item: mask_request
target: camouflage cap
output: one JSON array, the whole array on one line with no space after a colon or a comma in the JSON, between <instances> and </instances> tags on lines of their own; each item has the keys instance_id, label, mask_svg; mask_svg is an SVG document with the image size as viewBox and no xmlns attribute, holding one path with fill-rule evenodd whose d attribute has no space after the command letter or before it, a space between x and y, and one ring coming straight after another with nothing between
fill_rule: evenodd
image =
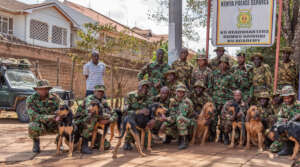
<instances>
[{"instance_id":1,"label":"camouflage cap","mask_svg":"<svg viewBox=\"0 0 300 167\"><path fill-rule=\"evenodd\" d=\"M227 56L223 56L220 58L220 62L224 62L229 64L229 58Z\"/></svg>"},{"instance_id":2,"label":"camouflage cap","mask_svg":"<svg viewBox=\"0 0 300 167\"><path fill-rule=\"evenodd\" d=\"M252 62L256 56L257 57L258 57L262 59L263 61L264 58L261 53L257 52L255 53L253 53L250 59L251 59Z\"/></svg>"},{"instance_id":3,"label":"camouflage cap","mask_svg":"<svg viewBox=\"0 0 300 167\"><path fill-rule=\"evenodd\" d=\"M291 47L283 47L280 51L284 53L293 53L293 48Z\"/></svg>"},{"instance_id":4,"label":"camouflage cap","mask_svg":"<svg viewBox=\"0 0 300 167\"><path fill-rule=\"evenodd\" d=\"M207 56L204 54L199 54L196 59L198 60L201 59L207 59Z\"/></svg>"},{"instance_id":5,"label":"camouflage cap","mask_svg":"<svg viewBox=\"0 0 300 167\"><path fill-rule=\"evenodd\" d=\"M201 80L197 80L194 85L194 89L195 87L199 87L206 88L206 87L203 81Z\"/></svg>"},{"instance_id":6,"label":"camouflage cap","mask_svg":"<svg viewBox=\"0 0 300 167\"><path fill-rule=\"evenodd\" d=\"M295 93L293 87L289 85L285 86L284 86L281 91L281 96L292 96L297 94Z\"/></svg>"},{"instance_id":7,"label":"camouflage cap","mask_svg":"<svg viewBox=\"0 0 300 167\"><path fill-rule=\"evenodd\" d=\"M166 76L169 74L173 74L176 75L176 71L172 69L169 70L163 74Z\"/></svg>"},{"instance_id":8,"label":"camouflage cap","mask_svg":"<svg viewBox=\"0 0 300 167\"><path fill-rule=\"evenodd\" d=\"M47 88L52 89L52 88L49 83L48 80L38 80L36 83L37 86L33 88L36 89L40 89Z\"/></svg>"},{"instance_id":9,"label":"camouflage cap","mask_svg":"<svg viewBox=\"0 0 300 167\"><path fill-rule=\"evenodd\" d=\"M265 98L269 99L270 97L270 93L266 91L262 91L264 92L260 92L257 97L260 98Z\"/></svg>"},{"instance_id":10,"label":"camouflage cap","mask_svg":"<svg viewBox=\"0 0 300 167\"><path fill-rule=\"evenodd\" d=\"M186 89L186 86L184 84L180 83L176 86L176 91L184 91L185 93Z\"/></svg>"},{"instance_id":11,"label":"camouflage cap","mask_svg":"<svg viewBox=\"0 0 300 167\"><path fill-rule=\"evenodd\" d=\"M149 87L150 86L150 82L147 80L141 80L138 85L140 87L144 86L145 85Z\"/></svg>"},{"instance_id":12,"label":"camouflage cap","mask_svg":"<svg viewBox=\"0 0 300 167\"><path fill-rule=\"evenodd\" d=\"M226 51L224 47L216 47L218 48L214 49L215 53L217 51Z\"/></svg>"},{"instance_id":13,"label":"camouflage cap","mask_svg":"<svg viewBox=\"0 0 300 167\"><path fill-rule=\"evenodd\" d=\"M94 88L95 91L105 91L105 89L106 89L104 85L96 85Z\"/></svg>"},{"instance_id":14,"label":"camouflage cap","mask_svg":"<svg viewBox=\"0 0 300 167\"><path fill-rule=\"evenodd\" d=\"M275 96L280 96L281 95L281 91L278 89L274 92L273 92L272 96L274 97Z\"/></svg>"}]
</instances>

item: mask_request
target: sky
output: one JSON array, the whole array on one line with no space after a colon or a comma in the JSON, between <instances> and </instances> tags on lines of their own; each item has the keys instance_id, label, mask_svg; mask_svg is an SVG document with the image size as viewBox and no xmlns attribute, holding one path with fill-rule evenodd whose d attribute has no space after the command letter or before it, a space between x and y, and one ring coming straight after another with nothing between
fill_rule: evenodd
<instances>
[{"instance_id":1,"label":"sky","mask_svg":"<svg viewBox=\"0 0 300 167\"><path fill-rule=\"evenodd\" d=\"M87 7L91 8L96 11L117 21L131 28L135 26L144 29L151 29L154 34L168 34L168 23L163 23L159 24L153 21L148 18L148 14L150 10L158 8L158 3L154 0L68 0L81 5ZM206 28L198 28L199 34L204 36L200 36L200 41L196 42L190 41L185 41L185 45L189 48L195 51L199 49L205 48L206 38ZM45 0L18 0L27 3L40 3ZM227 48L229 55L235 55L238 48ZM215 53L213 51L214 47L210 44L210 51L209 51L212 56L215 56Z\"/></svg>"}]
</instances>

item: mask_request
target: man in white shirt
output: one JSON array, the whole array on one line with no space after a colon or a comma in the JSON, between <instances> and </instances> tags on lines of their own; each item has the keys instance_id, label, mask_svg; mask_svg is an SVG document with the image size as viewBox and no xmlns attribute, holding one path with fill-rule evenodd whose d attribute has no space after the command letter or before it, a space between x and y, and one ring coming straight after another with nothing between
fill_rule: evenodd
<instances>
[{"instance_id":1,"label":"man in white shirt","mask_svg":"<svg viewBox=\"0 0 300 167\"><path fill-rule=\"evenodd\" d=\"M103 62L99 62L99 53L95 51L92 52L92 57L91 61L90 61L84 65L83 70L83 75L85 76L86 80L86 96L93 94L94 88L97 85L104 85L104 79L103 77L105 72L106 66Z\"/></svg>"}]
</instances>

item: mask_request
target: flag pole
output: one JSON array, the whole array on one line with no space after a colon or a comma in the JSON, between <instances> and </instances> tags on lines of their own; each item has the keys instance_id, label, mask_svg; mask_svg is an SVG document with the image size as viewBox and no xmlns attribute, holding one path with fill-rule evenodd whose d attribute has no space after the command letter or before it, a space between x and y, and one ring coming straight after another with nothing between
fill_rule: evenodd
<instances>
[{"instance_id":1,"label":"flag pole","mask_svg":"<svg viewBox=\"0 0 300 167\"><path fill-rule=\"evenodd\" d=\"M211 0L208 0L207 11L207 22L206 37L206 56L208 60L209 52L209 44L210 28L210 19L211 11L210 13L211 7Z\"/></svg>"},{"instance_id":2,"label":"flag pole","mask_svg":"<svg viewBox=\"0 0 300 167\"><path fill-rule=\"evenodd\" d=\"M282 0L278 0L279 6L278 20L277 25L277 36L276 41L277 39L276 44L276 60L275 64L274 77L273 92L275 93L277 89L278 72L279 57L280 51L280 44L281 28L282 12Z\"/></svg>"}]
</instances>

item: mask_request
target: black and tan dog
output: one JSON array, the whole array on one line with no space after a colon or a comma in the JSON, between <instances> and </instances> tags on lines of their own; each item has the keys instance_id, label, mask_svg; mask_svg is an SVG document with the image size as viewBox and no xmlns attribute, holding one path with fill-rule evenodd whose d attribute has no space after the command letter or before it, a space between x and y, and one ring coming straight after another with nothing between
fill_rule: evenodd
<instances>
[{"instance_id":1,"label":"black and tan dog","mask_svg":"<svg viewBox=\"0 0 300 167\"><path fill-rule=\"evenodd\" d=\"M61 148L63 138L65 138L65 144L68 145L69 149L69 153L68 156L72 156L73 151L74 147L77 147L79 151L80 150L81 150L82 139L80 137L80 133L79 135L78 129L73 123L73 114L72 112L67 105L62 105L56 113L55 119L58 123L58 130L59 134L58 138L56 154L59 155L60 153L60 146Z\"/></svg>"},{"instance_id":2,"label":"black and tan dog","mask_svg":"<svg viewBox=\"0 0 300 167\"><path fill-rule=\"evenodd\" d=\"M205 104L200 114L197 119L197 128L195 128L192 136L192 140L191 140L190 144L194 144L199 138L201 145L203 145L208 137L209 127L211 122L214 117L215 106L210 102L209 102Z\"/></svg>"},{"instance_id":3,"label":"black and tan dog","mask_svg":"<svg viewBox=\"0 0 300 167\"><path fill-rule=\"evenodd\" d=\"M265 139L264 134L264 127L261 118L262 111L260 110L255 106L252 106L248 109L246 117L246 121L245 126L246 124L247 137L247 141L246 148L249 149L250 149L250 144L258 145L259 151L263 151L264 143Z\"/></svg>"},{"instance_id":4,"label":"black and tan dog","mask_svg":"<svg viewBox=\"0 0 300 167\"><path fill-rule=\"evenodd\" d=\"M122 140L127 133L130 132L134 138L136 147L141 156L147 155L143 153L143 150L145 138L145 132L149 133L148 134L148 137L147 142L148 140L147 149L149 151L151 151L151 141L152 137L151 130L149 123L153 120L157 118L158 119L165 119L165 115L167 111L168 110L161 105L162 104L156 103L152 105L148 108L149 113L145 114L139 114L127 115L124 119L122 125L121 136L116 138L119 138L118 142L113 152L113 158L117 158L117 152L122 142ZM140 136L138 131L142 132L141 133L141 142L140 140Z\"/></svg>"},{"instance_id":5,"label":"black and tan dog","mask_svg":"<svg viewBox=\"0 0 300 167\"><path fill-rule=\"evenodd\" d=\"M273 125L269 133L268 134L268 138L272 140L272 141L277 140L278 140L281 138L286 138L291 141L294 142L294 146L293 153L290 159L295 160L298 152L299 152L300 134L300 122L290 121L286 123L282 122L283 123L277 123Z\"/></svg>"},{"instance_id":6,"label":"black and tan dog","mask_svg":"<svg viewBox=\"0 0 300 167\"><path fill-rule=\"evenodd\" d=\"M117 120L114 122L110 123L110 143L114 137L115 132L115 128L117 128L118 134L119 136L120 134L120 132L122 120L122 111L119 109L115 109L114 111L118 116Z\"/></svg>"}]
</instances>

